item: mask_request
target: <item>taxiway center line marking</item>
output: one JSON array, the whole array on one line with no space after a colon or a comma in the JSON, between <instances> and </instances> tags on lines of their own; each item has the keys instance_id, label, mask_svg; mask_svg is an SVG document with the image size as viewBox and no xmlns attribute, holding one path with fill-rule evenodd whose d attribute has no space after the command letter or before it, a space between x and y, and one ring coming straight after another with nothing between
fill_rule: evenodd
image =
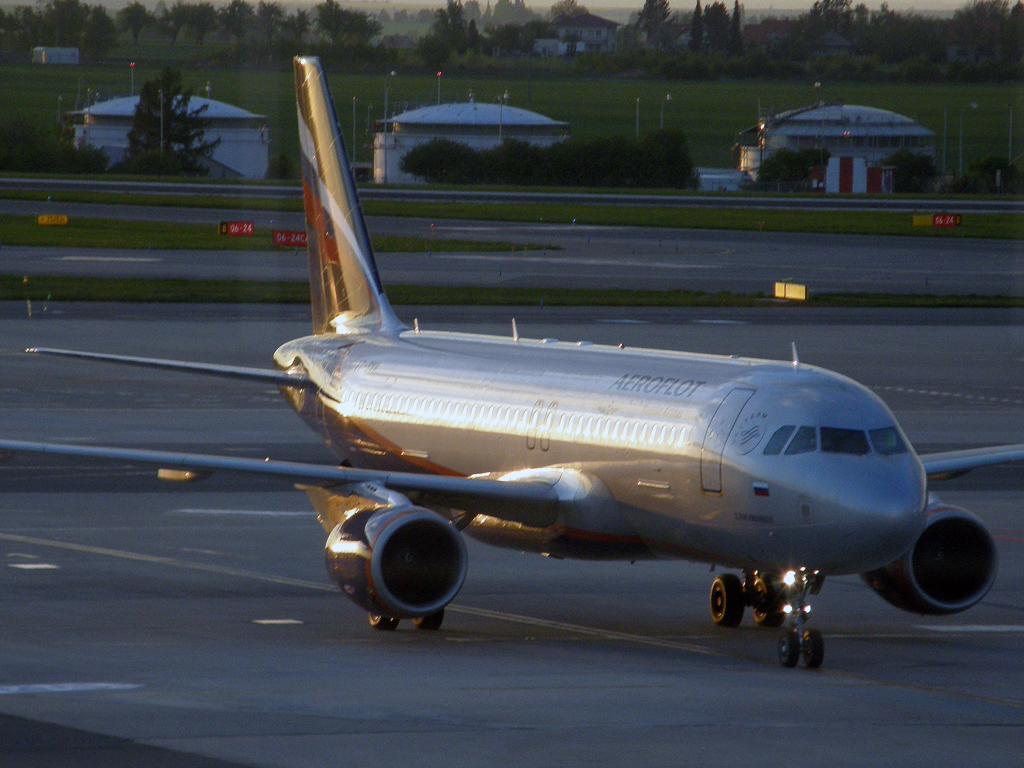
<instances>
[{"instance_id":1,"label":"taxiway center line marking","mask_svg":"<svg viewBox=\"0 0 1024 768\"><path fill-rule=\"evenodd\" d=\"M106 262L129 263L150 263L162 261L158 258L140 257L111 257L89 256L64 256L57 259L61 261L76 262Z\"/></svg>"},{"instance_id":2,"label":"taxiway center line marking","mask_svg":"<svg viewBox=\"0 0 1024 768\"><path fill-rule=\"evenodd\" d=\"M333 585L301 579L275 576L240 569L189 562L168 557L148 555L121 550L0 532L0 540L106 556L185 569L231 576L334 593L336 589ZM466 606L448 605L445 610L455 613L566 631L581 635L668 649L686 651L703 655L754 661L759 661L750 657L692 644L601 629ZM859 681L885 687L892 687L1006 706L1016 709L1024 709L1024 701L1016 701L945 689L933 686L880 679L861 674L835 670L821 669L817 673L833 678Z\"/></svg>"},{"instance_id":3,"label":"taxiway center line marking","mask_svg":"<svg viewBox=\"0 0 1024 768\"><path fill-rule=\"evenodd\" d=\"M1024 633L1024 625L951 625L947 626L931 625L917 625L918 629L941 633Z\"/></svg>"},{"instance_id":4,"label":"taxiway center line marking","mask_svg":"<svg viewBox=\"0 0 1024 768\"><path fill-rule=\"evenodd\" d=\"M47 563L8 563L8 567L23 570L48 570L59 569L58 565Z\"/></svg>"},{"instance_id":5,"label":"taxiway center line marking","mask_svg":"<svg viewBox=\"0 0 1024 768\"><path fill-rule=\"evenodd\" d=\"M65 693L76 692L133 690L141 688L141 684L110 683L104 682L93 682L89 683L66 683L6 685L0 686L0 695L36 694L41 693Z\"/></svg>"}]
</instances>

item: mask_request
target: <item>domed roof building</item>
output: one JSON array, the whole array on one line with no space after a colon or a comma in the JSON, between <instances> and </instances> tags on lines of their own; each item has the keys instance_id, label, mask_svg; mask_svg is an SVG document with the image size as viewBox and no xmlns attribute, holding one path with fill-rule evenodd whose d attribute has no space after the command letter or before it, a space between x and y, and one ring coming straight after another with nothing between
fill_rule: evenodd
<instances>
[{"instance_id":1,"label":"domed roof building","mask_svg":"<svg viewBox=\"0 0 1024 768\"><path fill-rule=\"evenodd\" d=\"M740 133L738 139L740 153L739 168L755 175L762 161L782 147L795 151L810 148L824 148L834 157L861 159L873 167L897 150L903 149L935 157L935 133L905 115L872 107L839 103L823 103L762 118L756 125Z\"/></svg>"},{"instance_id":2,"label":"domed roof building","mask_svg":"<svg viewBox=\"0 0 1024 768\"><path fill-rule=\"evenodd\" d=\"M210 123L204 135L204 140L221 140L204 162L213 178L265 178L268 166L269 133L265 117L226 103L193 95L189 101L189 111L207 107L201 116ZM82 123L75 126L75 140L101 149L112 164L123 160L128 148L128 135L140 96L130 96L110 99L67 114L82 118Z\"/></svg>"},{"instance_id":3,"label":"domed roof building","mask_svg":"<svg viewBox=\"0 0 1024 768\"><path fill-rule=\"evenodd\" d=\"M374 142L374 180L379 183L419 183L423 180L400 170L401 161L405 154L415 147L437 138L444 138L464 144L478 150L492 148L507 139L514 139L540 146L547 146L566 139L570 134L570 125L531 111L498 103L481 103L472 101L441 104L410 110L378 122Z\"/></svg>"}]
</instances>

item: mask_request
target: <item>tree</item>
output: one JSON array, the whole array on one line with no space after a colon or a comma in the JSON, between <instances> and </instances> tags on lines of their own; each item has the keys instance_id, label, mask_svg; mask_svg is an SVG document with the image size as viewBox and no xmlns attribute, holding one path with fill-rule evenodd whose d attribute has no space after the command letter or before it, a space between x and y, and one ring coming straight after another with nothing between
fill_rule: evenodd
<instances>
[{"instance_id":1,"label":"tree","mask_svg":"<svg viewBox=\"0 0 1024 768\"><path fill-rule=\"evenodd\" d=\"M723 2L715 2L705 7L704 14L704 27L708 50L723 52L729 49L730 15L728 10Z\"/></svg>"},{"instance_id":2,"label":"tree","mask_svg":"<svg viewBox=\"0 0 1024 768\"><path fill-rule=\"evenodd\" d=\"M174 46L180 33L181 29L187 26L189 18L189 11L183 0L177 0L168 8L166 8L160 18L160 24L164 32L170 37L171 45Z\"/></svg>"},{"instance_id":3,"label":"tree","mask_svg":"<svg viewBox=\"0 0 1024 768\"><path fill-rule=\"evenodd\" d=\"M280 29L283 17L283 12L280 5L276 2L265 2L265 0L260 0L256 10L256 26L260 33L266 40L268 48L273 47L274 38Z\"/></svg>"},{"instance_id":4,"label":"tree","mask_svg":"<svg viewBox=\"0 0 1024 768\"><path fill-rule=\"evenodd\" d=\"M467 45L467 29L461 0L447 0L446 8L437 9L432 31L434 36L446 41L450 47L460 54L466 53Z\"/></svg>"},{"instance_id":5,"label":"tree","mask_svg":"<svg viewBox=\"0 0 1024 768\"><path fill-rule=\"evenodd\" d=\"M193 35L196 46L201 47L207 34L217 25L217 12L211 2L199 2L186 6L188 11L187 24Z\"/></svg>"},{"instance_id":6,"label":"tree","mask_svg":"<svg viewBox=\"0 0 1024 768\"><path fill-rule=\"evenodd\" d=\"M368 44L371 39L381 31L382 25L367 13L359 11L351 11L344 9L334 0L323 0L325 1L315 6L317 25L326 34L334 44Z\"/></svg>"},{"instance_id":7,"label":"tree","mask_svg":"<svg viewBox=\"0 0 1024 768\"><path fill-rule=\"evenodd\" d=\"M703 48L704 36L704 23L702 10L700 0L697 0L691 21L689 47L690 51L699 51Z\"/></svg>"},{"instance_id":8,"label":"tree","mask_svg":"<svg viewBox=\"0 0 1024 768\"><path fill-rule=\"evenodd\" d=\"M192 175L204 175L206 170L201 161L219 144L220 140L204 141L204 135L210 122L203 117L208 105L190 109L191 90L182 87L179 71L167 66L157 79L145 82L140 92L140 96L128 135L128 169L158 166L164 170Z\"/></svg>"},{"instance_id":9,"label":"tree","mask_svg":"<svg viewBox=\"0 0 1024 768\"><path fill-rule=\"evenodd\" d=\"M221 27L240 44L244 38L253 20L254 14L252 5L244 0L232 0L227 6L221 9L219 16Z\"/></svg>"},{"instance_id":10,"label":"tree","mask_svg":"<svg viewBox=\"0 0 1024 768\"><path fill-rule=\"evenodd\" d=\"M729 45L729 53L735 56L742 55L744 47L742 28L742 10L738 0L735 0L731 21Z\"/></svg>"},{"instance_id":11,"label":"tree","mask_svg":"<svg viewBox=\"0 0 1024 768\"><path fill-rule=\"evenodd\" d=\"M286 38L296 44L300 44L309 30L310 22L308 13L301 9L284 19L281 25L282 32Z\"/></svg>"},{"instance_id":12,"label":"tree","mask_svg":"<svg viewBox=\"0 0 1024 768\"><path fill-rule=\"evenodd\" d=\"M757 179L759 183L796 185L808 181L812 167L826 163L829 155L827 150L812 147L798 151L794 151L786 148L780 148L764 160L759 167Z\"/></svg>"},{"instance_id":13,"label":"tree","mask_svg":"<svg viewBox=\"0 0 1024 768\"><path fill-rule=\"evenodd\" d=\"M75 46L79 45L90 8L77 0L51 0L44 9L44 22L50 29L50 38L55 46Z\"/></svg>"},{"instance_id":14,"label":"tree","mask_svg":"<svg viewBox=\"0 0 1024 768\"><path fill-rule=\"evenodd\" d=\"M103 56L117 44L118 28L103 6L98 5L91 8L83 30L81 45L84 52L91 56Z\"/></svg>"},{"instance_id":15,"label":"tree","mask_svg":"<svg viewBox=\"0 0 1024 768\"><path fill-rule=\"evenodd\" d=\"M116 19L119 27L124 31L128 31L132 34L133 45L137 46L140 33L147 26L153 23L154 17L141 2L134 1L116 13Z\"/></svg>"},{"instance_id":16,"label":"tree","mask_svg":"<svg viewBox=\"0 0 1024 768\"><path fill-rule=\"evenodd\" d=\"M658 48L665 48L670 40L670 31L667 23L670 12L668 0L645 0L643 7L639 14L638 25L646 33L648 42Z\"/></svg>"},{"instance_id":17,"label":"tree","mask_svg":"<svg viewBox=\"0 0 1024 768\"><path fill-rule=\"evenodd\" d=\"M568 19L588 14L589 10L575 0L559 0L551 6L548 16L551 20Z\"/></svg>"},{"instance_id":18,"label":"tree","mask_svg":"<svg viewBox=\"0 0 1024 768\"><path fill-rule=\"evenodd\" d=\"M903 149L893 153L882 161L882 166L893 166L893 184L895 192L920 193L930 191L937 173L933 158Z\"/></svg>"},{"instance_id":19,"label":"tree","mask_svg":"<svg viewBox=\"0 0 1024 768\"><path fill-rule=\"evenodd\" d=\"M431 69L439 69L450 59L451 53L451 48L447 41L433 34L429 34L424 36L418 41L416 51L426 65Z\"/></svg>"}]
</instances>

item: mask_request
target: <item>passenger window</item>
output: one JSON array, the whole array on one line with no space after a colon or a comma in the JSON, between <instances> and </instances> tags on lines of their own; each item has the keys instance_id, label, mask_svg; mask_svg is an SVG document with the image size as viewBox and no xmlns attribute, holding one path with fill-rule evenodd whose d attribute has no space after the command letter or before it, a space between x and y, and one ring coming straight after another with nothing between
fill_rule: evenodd
<instances>
[{"instance_id":1,"label":"passenger window","mask_svg":"<svg viewBox=\"0 0 1024 768\"><path fill-rule=\"evenodd\" d=\"M876 452L884 456L906 453L908 449L895 427L887 427L868 431L870 439Z\"/></svg>"},{"instance_id":2,"label":"passenger window","mask_svg":"<svg viewBox=\"0 0 1024 768\"><path fill-rule=\"evenodd\" d=\"M763 452L764 455L779 455L791 435L795 429L795 425L786 425L775 431L765 448Z\"/></svg>"},{"instance_id":3,"label":"passenger window","mask_svg":"<svg viewBox=\"0 0 1024 768\"><path fill-rule=\"evenodd\" d=\"M802 426L797 431L786 450L784 455L793 455L815 451L817 448L817 428L808 426Z\"/></svg>"},{"instance_id":4,"label":"passenger window","mask_svg":"<svg viewBox=\"0 0 1024 768\"><path fill-rule=\"evenodd\" d=\"M867 437L863 431L857 430L826 427L821 427L821 448L823 453L836 453L858 455L863 455L871 452Z\"/></svg>"}]
</instances>

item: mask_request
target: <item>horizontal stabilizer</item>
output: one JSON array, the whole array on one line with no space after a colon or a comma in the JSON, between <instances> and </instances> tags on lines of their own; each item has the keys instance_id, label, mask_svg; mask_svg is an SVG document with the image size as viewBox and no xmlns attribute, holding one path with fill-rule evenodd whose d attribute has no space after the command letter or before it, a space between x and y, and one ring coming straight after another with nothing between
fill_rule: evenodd
<instances>
[{"instance_id":1,"label":"horizontal stabilizer","mask_svg":"<svg viewBox=\"0 0 1024 768\"><path fill-rule=\"evenodd\" d=\"M107 354L48 348L28 348L26 352L31 353L83 359L152 368L263 382L282 386L316 390L315 384L304 374L291 374L284 371L182 361Z\"/></svg>"}]
</instances>

